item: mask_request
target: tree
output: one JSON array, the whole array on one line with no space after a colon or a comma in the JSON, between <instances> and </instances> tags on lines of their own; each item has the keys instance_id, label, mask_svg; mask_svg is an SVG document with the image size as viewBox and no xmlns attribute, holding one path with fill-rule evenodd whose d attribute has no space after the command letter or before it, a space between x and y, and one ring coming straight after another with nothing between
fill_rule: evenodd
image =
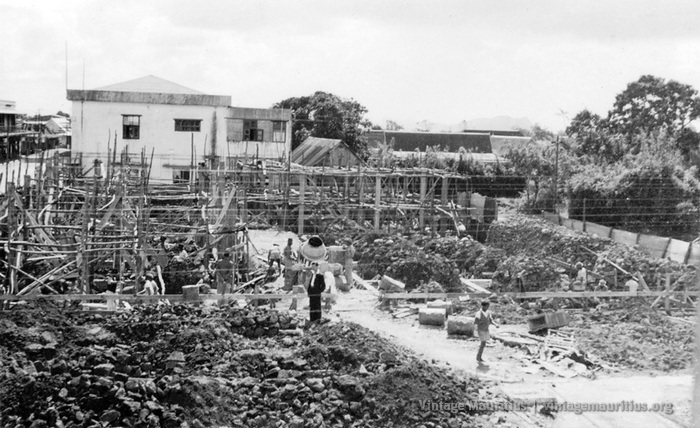
<instances>
[{"instance_id":1,"label":"tree","mask_svg":"<svg viewBox=\"0 0 700 428\"><path fill-rule=\"evenodd\" d=\"M690 129L684 128L679 134L676 140L676 144L682 156L687 159L690 156L700 150L700 134Z\"/></svg>"},{"instance_id":2,"label":"tree","mask_svg":"<svg viewBox=\"0 0 700 428\"><path fill-rule=\"evenodd\" d=\"M619 134L611 134L607 127L607 121L598 115L587 110L583 110L576 115L566 129L565 134L572 139L573 143L574 151L578 156L587 156L592 157L595 162L602 163L607 163L619 161L624 154L626 146Z\"/></svg>"},{"instance_id":3,"label":"tree","mask_svg":"<svg viewBox=\"0 0 700 428\"><path fill-rule=\"evenodd\" d=\"M532 135L532 140L536 142L545 142L554 141L555 137L554 133L545 128L540 126L539 124L534 124L531 131Z\"/></svg>"},{"instance_id":4,"label":"tree","mask_svg":"<svg viewBox=\"0 0 700 428\"><path fill-rule=\"evenodd\" d=\"M689 85L670 80L667 83L664 79L649 75L644 75L638 80L629 84L625 90L617 95L613 108L608 115L608 126L611 131L629 136L640 132L647 133L666 128L672 135L685 128L692 121L700 117L700 101L697 90Z\"/></svg>"},{"instance_id":5,"label":"tree","mask_svg":"<svg viewBox=\"0 0 700 428\"><path fill-rule=\"evenodd\" d=\"M627 153L620 162L607 164L589 164L581 166L568 182L570 194L569 218L582 219L612 227L635 232L648 233L682 239L691 239L697 235L700 194L700 183L696 176L696 168L685 168L679 161L679 151L674 147L670 138L662 133L649 137L634 137L648 140L638 145L644 149L637 154Z\"/></svg>"},{"instance_id":6,"label":"tree","mask_svg":"<svg viewBox=\"0 0 700 428\"><path fill-rule=\"evenodd\" d=\"M600 116L585 109L584 109L575 116L565 131L565 134L569 137L580 137L600 132L603 120Z\"/></svg>"},{"instance_id":7,"label":"tree","mask_svg":"<svg viewBox=\"0 0 700 428\"><path fill-rule=\"evenodd\" d=\"M387 120L386 123L386 130L389 131L403 130L404 129L403 126L399 125L399 124L392 120Z\"/></svg>"},{"instance_id":8,"label":"tree","mask_svg":"<svg viewBox=\"0 0 700 428\"><path fill-rule=\"evenodd\" d=\"M534 124L531 129L521 128L514 128L514 130L519 131L524 136L529 137L535 142L544 142L553 141L555 137L554 133L543 127L538 124Z\"/></svg>"},{"instance_id":9,"label":"tree","mask_svg":"<svg viewBox=\"0 0 700 428\"><path fill-rule=\"evenodd\" d=\"M516 175L525 176L528 182L526 189L526 207L538 209L545 208L552 208L554 205L554 190L552 186L548 186L549 192L545 200L539 199L540 191L545 183L551 184L555 168L555 148L548 144L540 144L531 142L525 145L513 147L508 152L505 157L509 160ZM533 189L533 200L530 199L530 183L532 183Z\"/></svg>"},{"instance_id":10,"label":"tree","mask_svg":"<svg viewBox=\"0 0 700 428\"><path fill-rule=\"evenodd\" d=\"M367 152L366 144L359 138L361 134L372 127L371 122L363 117L367 112L366 108L353 99L344 99L333 94L319 91L310 96L294 97L286 99L275 104L273 108L291 109L293 118L292 133L292 148L294 149L300 145L303 140L310 136L322 138L341 139L360 156L366 156Z\"/></svg>"}]
</instances>

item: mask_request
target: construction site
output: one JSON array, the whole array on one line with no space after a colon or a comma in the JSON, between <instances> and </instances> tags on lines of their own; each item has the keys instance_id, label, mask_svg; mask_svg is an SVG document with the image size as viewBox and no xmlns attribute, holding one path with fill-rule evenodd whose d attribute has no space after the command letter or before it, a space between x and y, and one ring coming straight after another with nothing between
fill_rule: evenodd
<instances>
[{"instance_id":1,"label":"construction site","mask_svg":"<svg viewBox=\"0 0 700 428\"><path fill-rule=\"evenodd\" d=\"M334 168L250 162L200 164L178 183L150 182L150 154L109 151L108 162L87 168L67 150L50 150L6 165L0 209L2 295L0 306L0 425L8 427L203 426L280 427L417 427L690 426L697 284L696 267L652 256L642 250L513 212L496 200L474 193L470 177L431 169ZM294 255L313 237L322 239L326 267L321 320L309 323L308 268L300 259L274 265L270 251L290 243ZM474 318L485 300L490 302L495 323L481 362ZM233 280L217 293L216 263L228 252L233 262ZM588 271L583 284L576 277L582 266ZM155 281L160 292L148 292L147 282Z\"/></svg>"}]
</instances>

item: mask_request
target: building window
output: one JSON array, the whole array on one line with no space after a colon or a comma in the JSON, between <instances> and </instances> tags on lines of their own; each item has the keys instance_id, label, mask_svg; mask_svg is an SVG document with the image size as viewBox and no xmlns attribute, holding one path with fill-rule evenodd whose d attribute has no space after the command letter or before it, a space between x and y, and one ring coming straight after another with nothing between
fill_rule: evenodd
<instances>
[{"instance_id":1,"label":"building window","mask_svg":"<svg viewBox=\"0 0 700 428\"><path fill-rule=\"evenodd\" d=\"M190 180L190 171L188 170L174 170L173 173L173 183L176 184L188 183Z\"/></svg>"},{"instance_id":2,"label":"building window","mask_svg":"<svg viewBox=\"0 0 700 428\"><path fill-rule=\"evenodd\" d=\"M286 138L286 122L282 121L273 121L273 142L285 142Z\"/></svg>"},{"instance_id":3,"label":"building window","mask_svg":"<svg viewBox=\"0 0 700 428\"><path fill-rule=\"evenodd\" d=\"M258 128L258 120L244 120L244 141L263 141L263 130Z\"/></svg>"},{"instance_id":4,"label":"building window","mask_svg":"<svg viewBox=\"0 0 700 428\"><path fill-rule=\"evenodd\" d=\"M123 139L139 139L140 135L140 115L123 115Z\"/></svg>"},{"instance_id":5,"label":"building window","mask_svg":"<svg viewBox=\"0 0 700 428\"><path fill-rule=\"evenodd\" d=\"M200 132L201 128L201 120L195 119L175 119L175 131L180 132Z\"/></svg>"}]
</instances>

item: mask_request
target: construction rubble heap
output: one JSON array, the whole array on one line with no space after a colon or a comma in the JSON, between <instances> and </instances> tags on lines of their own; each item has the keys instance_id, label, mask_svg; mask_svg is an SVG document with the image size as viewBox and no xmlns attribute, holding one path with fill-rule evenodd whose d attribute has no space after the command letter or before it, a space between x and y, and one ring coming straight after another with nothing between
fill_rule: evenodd
<instances>
[{"instance_id":1,"label":"construction rubble heap","mask_svg":"<svg viewBox=\"0 0 700 428\"><path fill-rule=\"evenodd\" d=\"M6 312L0 322L0 427L51 427L156 426L173 427L235 426L247 427L264 426L296 427L315 426L443 426L458 427L491 426L485 415L463 408L458 412L450 409L420 410L419 400L455 402L496 399L477 378L462 380L425 362L359 326L349 323L317 326L305 331L298 329L299 318L272 310L184 305L144 306L113 317L87 313L62 313L49 303L38 301L32 311Z\"/></svg>"}]
</instances>

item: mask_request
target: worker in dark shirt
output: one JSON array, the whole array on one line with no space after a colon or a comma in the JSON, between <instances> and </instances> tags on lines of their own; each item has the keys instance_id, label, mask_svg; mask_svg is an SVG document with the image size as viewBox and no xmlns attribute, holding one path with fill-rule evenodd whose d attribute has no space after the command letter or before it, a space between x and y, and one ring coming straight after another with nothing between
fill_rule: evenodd
<instances>
[{"instance_id":1,"label":"worker in dark shirt","mask_svg":"<svg viewBox=\"0 0 700 428\"><path fill-rule=\"evenodd\" d=\"M233 276L234 266L231 260L231 256L229 252L225 252L223 259L219 260L216 265L216 273L217 293L221 294L230 293L233 282Z\"/></svg>"}]
</instances>

